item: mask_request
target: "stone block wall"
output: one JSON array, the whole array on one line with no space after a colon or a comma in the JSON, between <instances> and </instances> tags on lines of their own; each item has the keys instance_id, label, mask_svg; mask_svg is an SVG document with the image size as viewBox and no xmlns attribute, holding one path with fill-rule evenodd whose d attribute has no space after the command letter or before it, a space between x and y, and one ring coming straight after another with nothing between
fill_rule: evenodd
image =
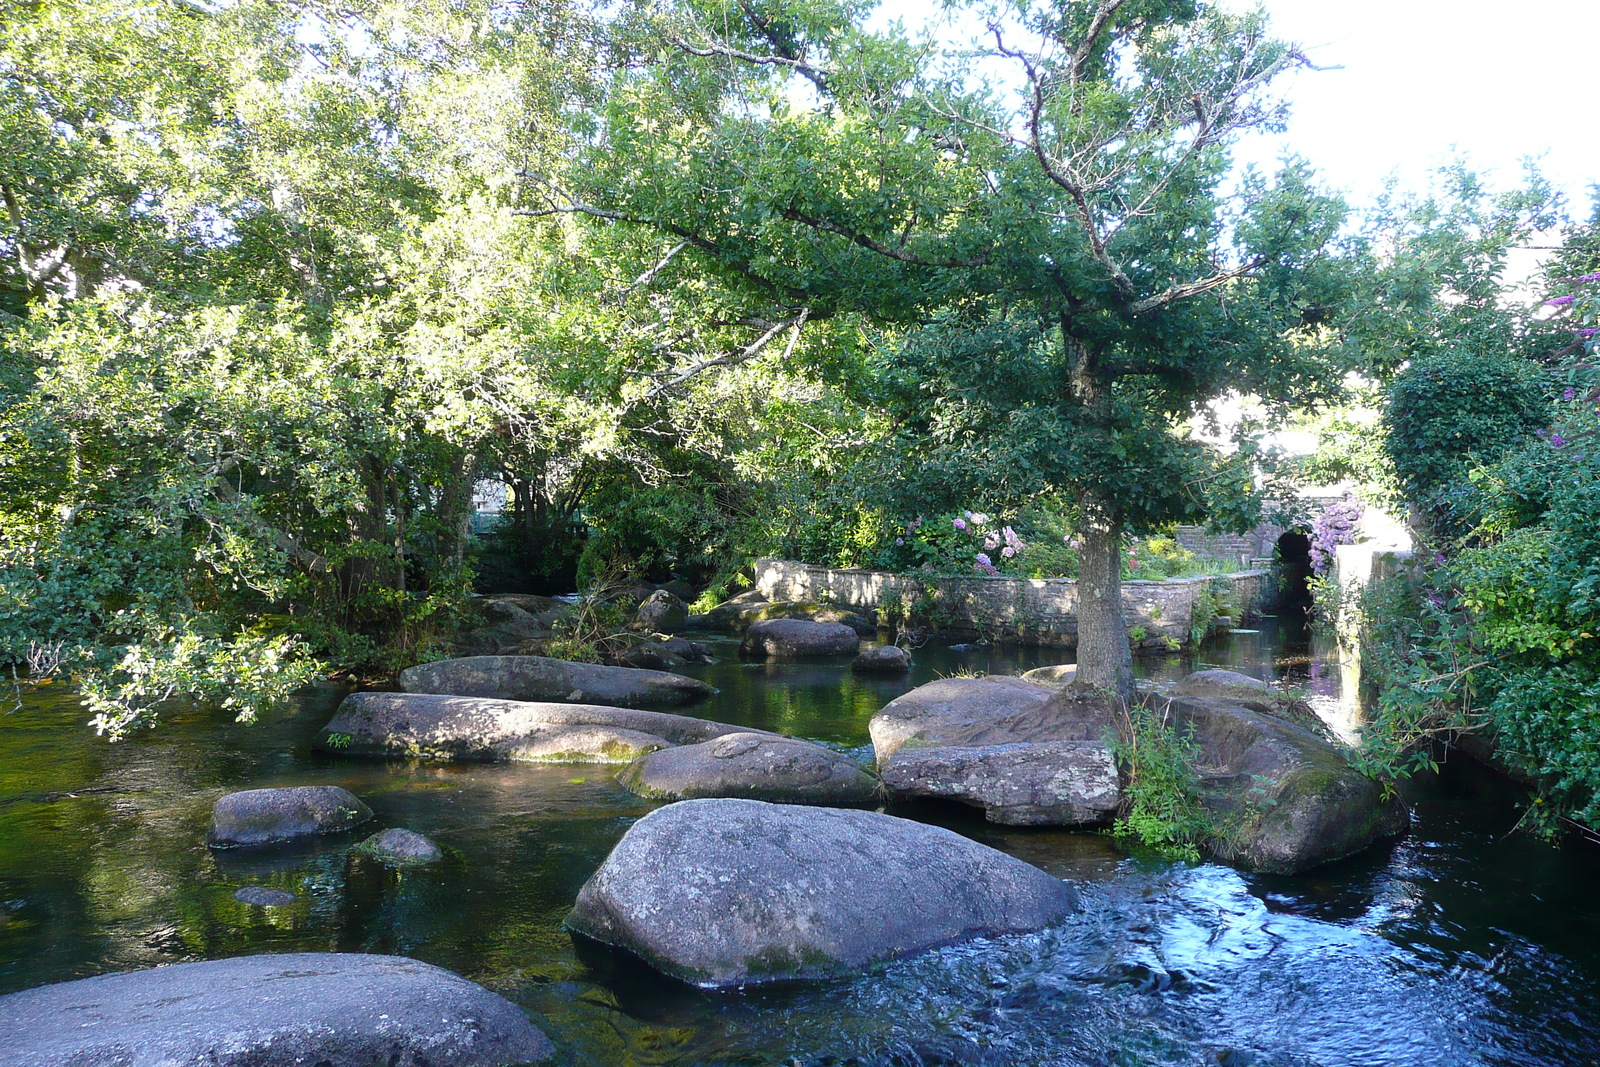
<instances>
[{"instance_id":1,"label":"stone block wall","mask_svg":"<svg viewBox=\"0 0 1600 1067\"><path fill-rule=\"evenodd\" d=\"M1075 647L1077 642L1077 589L1075 580L974 576L924 578L863 569L823 567L781 560L761 560L756 563L756 587L767 600L825 602L908 620L911 625L931 626L947 633L1051 646ZM1193 623L1195 596L1214 582L1227 583L1242 619L1256 611L1269 576L1267 571L1253 570L1229 575L1155 581L1124 581L1122 588L1125 616L1130 627L1143 627L1147 634L1139 647L1156 650L1169 647L1169 638L1186 646Z\"/></svg>"}]
</instances>

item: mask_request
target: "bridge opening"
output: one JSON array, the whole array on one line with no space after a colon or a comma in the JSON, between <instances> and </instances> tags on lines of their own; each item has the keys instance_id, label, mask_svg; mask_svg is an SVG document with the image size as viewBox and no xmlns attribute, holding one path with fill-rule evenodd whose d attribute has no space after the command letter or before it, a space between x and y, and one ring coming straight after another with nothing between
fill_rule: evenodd
<instances>
[{"instance_id":1,"label":"bridge opening","mask_svg":"<svg viewBox=\"0 0 1600 1067\"><path fill-rule=\"evenodd\" d=\"M1280 536L1276 543L1276 567L1279 601L1283 606L1309 609L1312 603L1312 596L1309 583L1313 575L1310 553L1311 539L1303 532L1289 531Z\"/></svg>"}]
</instances>

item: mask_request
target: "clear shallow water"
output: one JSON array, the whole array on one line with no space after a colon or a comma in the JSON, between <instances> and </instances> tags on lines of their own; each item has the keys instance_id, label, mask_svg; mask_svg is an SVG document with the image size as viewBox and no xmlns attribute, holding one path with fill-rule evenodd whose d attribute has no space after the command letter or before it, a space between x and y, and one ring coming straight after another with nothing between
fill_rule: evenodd
<instances>
[{"instance_id":1,"label":"clear shallow water","mask_svg":"<svg viewBox=\"0 0 1600 1067\"><path fill-rule=\"evenodd\" d=\"M437 963L488 985L529 1009L575 1064L1143 1065L1572 1065L1600 1063L1600 851L1578 844L1557 850L1508 832L1517 817L1514 789L1467 765L1411 789L1418 822L1408 839L1299 878L1272 878L1131 856L1100 835L993 827L952 806L896 810L939 822L1073 880L1083 889L1084 913L1046 933L963 945L885 967L852 981L719 995L689 991L619 957L576 947L559 926L579 888L628 826L654 806L619 789L607 767L372 763L323 759L308 748L340 694L325 691L284 718L246 728L205 710L175 715L155 731L114 747L92 737L71 694L44 687L0 719L0 991L135 967L249 953L312 950L395 952ZM698 714L854 747L866 744L866 720L887 700L942 673L1015 670L1059 659L1051 650L921 648L910 679L857 679L841 664L743 665L723 643L718 664L695 670L724 690ZM346 860L349 837L267 854L212 854L200 843L211 805L222 793L254 786L339 783L367 800L383 825L423 830L454 851L449 865L401 875ZM1337 672L1305 639L1266 623L1259 634L1231 634L1204 659L1298 685L1330 718L1343 714ZM235 888L259 883L295 891L301 900L285 909L254 909L231 899ZM1149 674L1175 675L1195 665L1162 658L1144 665Z\"/></svg>"}]
</instances>

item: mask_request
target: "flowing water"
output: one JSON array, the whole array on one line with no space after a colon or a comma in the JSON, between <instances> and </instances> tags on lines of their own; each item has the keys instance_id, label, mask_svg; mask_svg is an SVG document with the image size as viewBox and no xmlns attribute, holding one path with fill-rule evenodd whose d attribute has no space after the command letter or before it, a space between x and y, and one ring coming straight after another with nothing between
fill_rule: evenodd
<instances>
[{"instance_id":1,"label":"flowing water","mask_svg":"<svg viewBox=\"0 0 1600 1067\"><path fill-rule=\"evenodd\" d=\"M1466 764L1408 788L1417 821L1406 839L1300 877L1253 876L1214 864L1186 865L1128 853L1105 835L999 828L948 806L899 812L940 822L1075 882L1086 904L1081 914L1045 933L970 943L889 965L854 980L723 994L694 992L614 955L576 946L560 925L579 888L630 824L656 806L625 793L601 766L459 765L340 761L312 754L308 745L340 694L323 691L284 717L245 728L204 709L171 716L155 730L114 746L93 737L70 693L45 687L24 693L0 719L0 993L105 972L241 954L311 950L400 953L441 965L493 988L530 1011L572 1063L590 1065L1317 1065L1594 1065L1600 1052L1600 850L1580 843L1556 849L1515 833L1517 791ZM907 688L958 670L1009 672L1061 658L1048 650L920 648L910 679L858 679L842 664L741 665L730 642L718 643L718 664L693 670L723 690L695 713L857 748L873 712ZM425 831L452 851L447 865L398 875L345 859L350 837L252 855L210 853L200 842L213 802L224 793L255 786L338 783L363 797L384 825ZM1296 684L1337 727L1351 724L1338 673L1296 628L1271 621L1207 650L1205 661ZM237 887L260 884L294 891L296 904L263 910L233 900ZM1170 677L1196 665L1157 659L1146 671Z\"/></svg>"}]
</instances>

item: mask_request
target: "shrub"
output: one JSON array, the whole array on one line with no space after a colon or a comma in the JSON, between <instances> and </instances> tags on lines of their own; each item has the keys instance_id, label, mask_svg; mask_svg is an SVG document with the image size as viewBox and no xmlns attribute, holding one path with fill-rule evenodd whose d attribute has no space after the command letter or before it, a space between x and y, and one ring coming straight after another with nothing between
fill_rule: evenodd
<instances>
[{"instance_id":1,"label":"shrub","mask_svg":"<svg viewBox=\"0 0 1600 1067\"><path fill-rule=\"evenodd\" d=\"M1460 484L1472 464L1493 461L1548 424L1550 407L1535 366L1524 360L1458 351L1418 361L1396 377L1384 421L1385 447L1408 499L1442 512L1450 526L1452 483ZM1460 518L1448 532L1459 532Z\"/></svg>"}]
</instances>

